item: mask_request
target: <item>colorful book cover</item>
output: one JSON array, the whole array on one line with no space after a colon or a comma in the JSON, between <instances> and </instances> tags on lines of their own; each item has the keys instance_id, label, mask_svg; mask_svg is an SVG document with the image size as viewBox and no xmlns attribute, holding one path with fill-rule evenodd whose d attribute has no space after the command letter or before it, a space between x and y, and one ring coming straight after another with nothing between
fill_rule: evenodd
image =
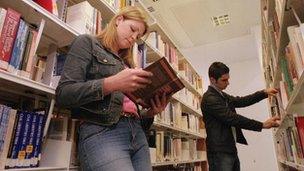
<instances>
[{"instance_id":1,"label":"colorful book cover","mask_svg":"<svg viewBox=\"0 0 304 171\"><path fill-rule=\"evenodd\" d=\"M132 100L132 101L146 108L150 107L151 106L150 101L150 99L154 98L158 94L160 98L164 92L167 96L168 96L172 95L183 88L184 88L184 85L168 62L165 57L163 57L150 65L143 69L150 72L154 74L153 75L150 79L151 79L152 83L148 85L144 88L139 89L133 92L125 94Z\"/></svg>"}]
</instances>

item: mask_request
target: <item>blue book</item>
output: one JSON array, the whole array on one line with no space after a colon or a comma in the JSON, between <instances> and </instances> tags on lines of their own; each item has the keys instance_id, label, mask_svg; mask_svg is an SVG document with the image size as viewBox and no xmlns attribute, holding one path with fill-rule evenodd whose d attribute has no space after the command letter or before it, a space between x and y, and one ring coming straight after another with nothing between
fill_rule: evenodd
<instances>
[{"instance_id":1,"label":"blue book","mask_svg":"<svg viewBox=\"0 0 304 171\"><path fill-rule=\"evenodd\" d=\"M7 163L6 168L12 168L16 167L18 154L18 147L20 146L22 133L24 128L25 123L25 119L26 115L23 111L19 111L17 112L18 118L17 123L14 136L14 140L12 145L11 154L8 155L9 158Z\"/></svg>"},{"instance_id":2,"label":"blue book","mask_svg":"<svg viewBox=\"0 0 304 171\"><path fill-rule=\"evenodd\" d=\"M57 55L57 59L55 69L55 74L53 75L57 76L60 76L62 73L64 65L66 58L66 54L60 53Z\"/></svg>"},{"instance_id":3,"label":"blue book","mask_svg":"<svg viewBox=\"0 0 304 171\"><path fill-rule=\"evenodd\" d=\"M15 68L18 56L18 55L20 52L21 37L23 30L25 22L21 19L20 20L19 25L16 38L12 49L12 53L9 61L8 71L13 73L15 72Z\"/></svg>"},{"instance_id":4,"label":"blue book","mask_svg":"<svg viewBox=\"0 0 304 171\"><path fill-rule=\"evenodd\" d=\"M5 105L0 104L0 124L2 120L3 113L3 110L5 106ZM2 124L1 124L0 125L0 138L1 136L1 131L3 128L2 129ZM1 154L1 150L0 152ZM0 143L1 143L1 142L0 141Z\"/></svg>"},{"instance_id":5,"label":"blue book","mask_svg":"<svg viewBox=\"0 0 304 171\"><path fill-rule=\"evenodd\" d=\"M33 167L37 167L39 166L39 162L41 157L41 146L43 134L44 127L45 121L45 115L40 113L36 113L38 114L38 118L37 122L38 121L37 127L36 131L37 129L37 134L35 139L35 143L34 147L35 146L34 150L33 159L32 157L33 162L31 166Z\"/></svg>"},{"instance_id":6,"label":"blue book","mask_svg":"<svg viewBox=\"0 0 304 171\"><path fill-rule=\"evenodd\" d=\"M33 157L34 154L35 144L38 126L38 114L33 112L32 113L32 121L30 130L29 139L29 140L26 147L25 165L27 167L29 167L30 166L32 162L31 161Z\"/></svg>"},{"instance_id":7,"label":"blue book","mask_svg":"<svg viewBox=\"0 0 304 171\"><path fill-rule=\"evenodd\" d=\"M5 164L5 169L11 168L9 166L10 161L11 162L10 158L11 159L13 149L15 137L18 124L20 114L19 116L19 113L16 113L15 116L15 121L13 127L13 129L11 135L9 147L7 154L7 159L8 159Z\"/></svg>"},{"instance_id":8,"label":"blue book","mask_svg":"<svg viewBox=\"0 0 304 171\"><path fill-rule=\"evenodd\" d=\"M17 56L15 66L16 70L21 70L21 67L23 58L25 51L26 46L28 37L29 35L29 30L30 32L29 25L26 23L24 23L24 26L23 31L21 37L21 41L19 49L20 49L19 53L18 54L18 58Z\"/></svg>"},{"instance_id":9,"label":"blue book","mask_svg":"<svg viewBox=\"0 0 304 171\"><path fill-rule=\"evenodd\" d=\"M17 34L16 40L15 40L12 52L11 58L10 58L8 71L12 73L17 74L18 70L19 69L21 68L21 64L23 56L25 50L25 46L27 42L27 38L29 34L29 27L26 22L25 22L22 20L20 20L20 22Z\"/></svg>"},{"instance_id":10,"label":"blue book","mask_svg":"<svg viewBox=\"0 0 304 171\"><path fill-rule=\"evenodd\" d=\"M5 139L7 129L8 125L9 117L9 113L11 109L10 107L4 106L2 113L2 117L0 127L0 152L4 151L3 150L3 146Z\"/></svg>"},{"instance_id":11,"label":"blue book","mask_svg":"<svg viewBox=\"0 0 304 171\"><path fill-rule=\"evenodd\" d=\"M24 123L25 123L23 131L20 138L21 138L20 142L21 142L18 148L17 166L18 168L20 167L24 167L25 163L26 150L26 146L28 142L29 138L31 125L32 121L32 116L33 116L31 112L24 112L25 114L25 119Z\"/></svg>"}]
</instances>

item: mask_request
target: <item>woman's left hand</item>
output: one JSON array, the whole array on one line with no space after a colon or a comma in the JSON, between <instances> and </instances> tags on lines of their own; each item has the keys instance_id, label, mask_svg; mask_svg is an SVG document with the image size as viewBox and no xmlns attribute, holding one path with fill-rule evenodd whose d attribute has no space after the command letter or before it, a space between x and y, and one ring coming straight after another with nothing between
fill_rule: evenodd
<instances>
[{"instance_id":1,"label":"woman's left hand","mask_svg":"<svg viewBox=\"0 0 304 171\"><path fill-rule=\"evenodd\" d=\"M163 94L160 98L159 95L157 95L152 99L150 100L151 104L151 108L147 111L148 117L152 117L162 112L166 107L168 103L170 98L172 97L170 96L166 96L166 95L164 92Z\"/></svg>"}]
</instances>

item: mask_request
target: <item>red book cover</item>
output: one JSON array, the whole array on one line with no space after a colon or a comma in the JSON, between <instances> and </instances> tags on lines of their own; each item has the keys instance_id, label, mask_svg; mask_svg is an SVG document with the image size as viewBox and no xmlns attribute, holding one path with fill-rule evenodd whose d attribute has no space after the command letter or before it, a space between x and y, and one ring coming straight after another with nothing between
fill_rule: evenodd
<instances>
[{"instance_id":1,"label":"red book cover","mask_svg":"<svg viewBox=\"0 0 304 171\"><path fill-rule=\"evenodd\" d=\"M53 12L53 1L51 0L34 0L34 2L35 2L45 9L51 13Z\"/></svg>"},{"instance_id":2,"label":"red book cover","mask_svg":"<svg viewBox=\"0 0 304 171\"><path fill-rule=\"evenodd\" d=\"M295 124L297 128L299 137L302 150L303 152L304 150L304 117L295 117Z\"/></svg>"},{"instance_id":3,"label":"red book cover","mask_svg":"<svg viewBox=\"0 0 304 171\"><path fill-rule=\"evenodd\" d=\"M16 36L18 29L20 18L21 14L17 12L9 8L8 8L6 16L4 21L3 28L1 33L0 42L0 69L2 69L6 70L11 56L13 46Z\"/></svg>"}]
</instances>

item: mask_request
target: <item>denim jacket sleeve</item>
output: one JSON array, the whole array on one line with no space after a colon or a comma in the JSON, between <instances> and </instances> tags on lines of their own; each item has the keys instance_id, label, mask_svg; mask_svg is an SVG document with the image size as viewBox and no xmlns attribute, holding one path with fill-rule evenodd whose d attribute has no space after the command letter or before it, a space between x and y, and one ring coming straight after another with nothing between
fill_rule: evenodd
<instances>
[{"instance_id":1,"label":"denim jacket sleeve","mask_svg":"<svg viewBox=\"0 0 304 171\"><path fill-rule=\"evenodd\" d=\"M74 40L68 53L67 57L61 77L59 84L56 90L56 101L57 105L67 107L77 107L90 102L100 100L103 98L103 79L90 80L86 80L87 70L90 65L92 58L92 37L88 35L80 35Z\"/></svg>"}]
</instances>

